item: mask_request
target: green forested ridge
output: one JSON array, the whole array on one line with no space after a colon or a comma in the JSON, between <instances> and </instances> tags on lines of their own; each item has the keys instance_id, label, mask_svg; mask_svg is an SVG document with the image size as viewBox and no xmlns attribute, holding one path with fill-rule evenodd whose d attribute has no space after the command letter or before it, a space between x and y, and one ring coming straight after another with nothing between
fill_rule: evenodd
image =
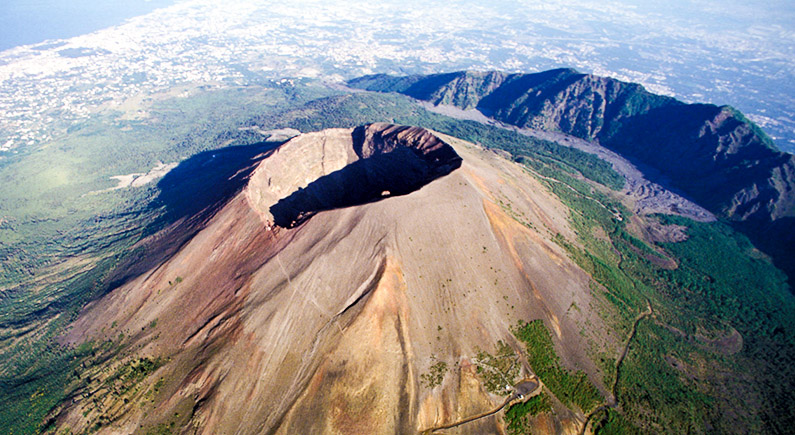
<instances>
[{"instance_id":1,"label":"green forested ridge","mask_svg":"<svg viewBox=\"0 0 795 435\"><path fill-rule=\"evenodd\" d=\"M784 275L757 251L745 238L722 222L701 223L678 217L658 216L662 224L686 225L689 239L676 243L660 243L658 247L677 261L679 267L669 270L649 261L650 247L627 232L628 211L603 196L597 202L587 196L546 181L551 189L572 208L571 219L578 234L579 247L560 237L556 240L568 250L571 256L599 285L610 308L605 307L605 318L623 335L649 300L655 311L653 318L641 321L619 373L616 397L622 408L596 414L595 426L606 432L634 426L638 431L709 432L711 427L723 432L762 431L783 432L795 416L788 404L793 400L792 381L795 377L795 331L790 321L795 305ZM603 357L597 361L606 373L614 367L615 359ZM600 228L610 237L607 241L593 236L595 228ZM621 212L621 221L604 208L604 203ZM735 331L742 337L740 348Z\"/></svg>"}]
</instances>

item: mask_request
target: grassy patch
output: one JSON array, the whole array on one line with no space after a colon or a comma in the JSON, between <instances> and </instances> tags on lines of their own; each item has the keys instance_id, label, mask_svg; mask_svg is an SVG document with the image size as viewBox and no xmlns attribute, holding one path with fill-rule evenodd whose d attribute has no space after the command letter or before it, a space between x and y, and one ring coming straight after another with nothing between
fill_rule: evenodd
<instances>
[{"instance_id":1,"label":"grassy patch","mask_svg":"<svg viewBox=\"0 0 795 435\"><path fill-rule=\"evenodd\" d=\"M122 395L134 388L140 382L146 378L158 368L163 365L164 361L160 358L151 359L149 358L140 358L137 360L131 361L121 366L113 375L106 379L105 383L113 390L115 394Z\"/></svg>"},{"instance_id":2,"label":"grassy patch","mask_svg":"<svg viewBox=\"0 0 795 435\"><path fill-rule=\"evenodd\" d=\"M446 362L437 360L434 364L430 366L428 373L424 373L420 375L421 384L430 389L431 389L441 384L447 371L447 366ZM432 357L433 361L437 358Z\"/></svg>"},{"instance_id":3,"label":"grassy patch","mask_svg":"<svg viewBox=\"0 0 795 435\"><path fill-rule=\"evenodd\" d=\"M477 352L476 359L473 361L476 365L477 372L483 380L485 389L493 394L505 395L510 391L505 387L512 387L520 373L521 368L516 354L510 346L498 340L496 352L492 354L481 350Z\"/></svg>"}]
</instances>

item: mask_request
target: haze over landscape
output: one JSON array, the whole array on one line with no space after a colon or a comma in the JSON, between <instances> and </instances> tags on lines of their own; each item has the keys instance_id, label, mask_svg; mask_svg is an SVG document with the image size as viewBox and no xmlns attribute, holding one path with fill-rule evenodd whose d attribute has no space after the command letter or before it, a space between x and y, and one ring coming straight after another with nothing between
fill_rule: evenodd
<instances>
[{"instance_id":1,"label":"haze over landscape","mask_svg":"<svg viewBox=\"0 0 795 435\"><path fill-rule=\"evenodd\" d=\"M663 3L627 0L356 2L301 0L296 2L185 0L112 1L12 0L0 6L0 399L0 434L258 434L423 433L480 434L789 433L795 422L795 251L795 7L786 0L763 2L682 0Z\"/></svg>"},{"instance_id":2,"label":"haze over landscape","mask_svg":"<svg viewBox=\"0 0 795 435\"><path fill-rule=\"evenodd\" d=\"M575 0L553 2L490 2L488 6L478 2L380 2L374 5L351 2L301 1L287 4L252 1L186 1L131 19L128 23L70 39L8 50L0 55L0 103L5 109L0 120L0 150L7 151L29 143L41 144L53 135L52 123L63 129L104 104L116 104L134 95L189 84L239 85L263 79L321 76L330 81L377 72L399 74L439 72L466 69L530 72L562 66L644 84L648 89L689 101L733 105L769 131L783 151L795 151L795 104L790 96L795 92L795 33L792 28L795 10L790 2L741 2L679 1L656 5L633 1L603 2ZM14 21L14 1L3 12L2 20Z\"/></svg>"}]
</instances>

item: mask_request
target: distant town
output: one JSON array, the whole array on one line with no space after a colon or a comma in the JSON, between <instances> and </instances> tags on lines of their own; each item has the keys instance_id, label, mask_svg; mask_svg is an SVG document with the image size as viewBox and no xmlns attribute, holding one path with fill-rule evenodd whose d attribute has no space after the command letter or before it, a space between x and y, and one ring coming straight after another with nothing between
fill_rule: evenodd
<instances>
[{"instance_id":1,"label":"distant town","mask_svg":"<svg viewBox=\"0 0 795 435\"><path fill-rule=\"evenodd\" d=\"M552 6L509 16L475 5L452 12L444 3L417 8L418 4L349 5L304 3L266 7L242 1L222 6L198 1L187 1L129 20L124 24L66 40L52 41L0 51L0 155L45 143L95 113L106 109L125 111L124 103L181 87L243 85L284 77L313 77L332 82L376 72L402 74L474 69L530 72L555 67L570 67L586 72L641 83L652 92L674 96L685 101L735 105L766 130L785 151L795 152L795 104L790 97L795 91L795 61L791 55L793 34L779 25L712 34L707 27L686 28L686 21L642 20L626 10L605 10L592 2L583 2L583 16L565 16ZM602 18L608 31L597 37L589 30L587 18Z\"/></svg>"}]
</instances>

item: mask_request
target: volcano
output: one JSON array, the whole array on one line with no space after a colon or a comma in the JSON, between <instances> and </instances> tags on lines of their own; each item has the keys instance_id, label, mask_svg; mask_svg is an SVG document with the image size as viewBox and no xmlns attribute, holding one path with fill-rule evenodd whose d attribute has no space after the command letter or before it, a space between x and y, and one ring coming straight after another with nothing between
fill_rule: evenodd
<instances>
[{"instance_id":1,"label":"volcano","mask_svg":"<svg viewBox=\"0 0 795 435\"><path fill-rule=\"evenodd\" d=\"M590 339L603 337L607 328L594 310L589 276L573 263L553 238L576 239L567 223L567 208L521 165L496 152L422 128L371 123L354 129L334 129L302 134L265 154L242 188L217 209L201 228L163 261L86 307L64 340L70 343L113 343L116 355L84 368L84 386L52 416L59 426L80 430L92 426L101 433L145 433L162 427L183 433L415 433L482 413L502 404L507 393L488 389L482 368L485 355L500 349L516 353L515 379L534 376L511 329L524 319L543 319L564 364L584 371L603 394L602 375L582 350L588 348L582 325L588 325ZM545 430L577 431L585 416L556 403L555 418L540 421ZM505 424L497 414L454 428L461 433L501 433Z\"/></svg>"}]
</instances>

